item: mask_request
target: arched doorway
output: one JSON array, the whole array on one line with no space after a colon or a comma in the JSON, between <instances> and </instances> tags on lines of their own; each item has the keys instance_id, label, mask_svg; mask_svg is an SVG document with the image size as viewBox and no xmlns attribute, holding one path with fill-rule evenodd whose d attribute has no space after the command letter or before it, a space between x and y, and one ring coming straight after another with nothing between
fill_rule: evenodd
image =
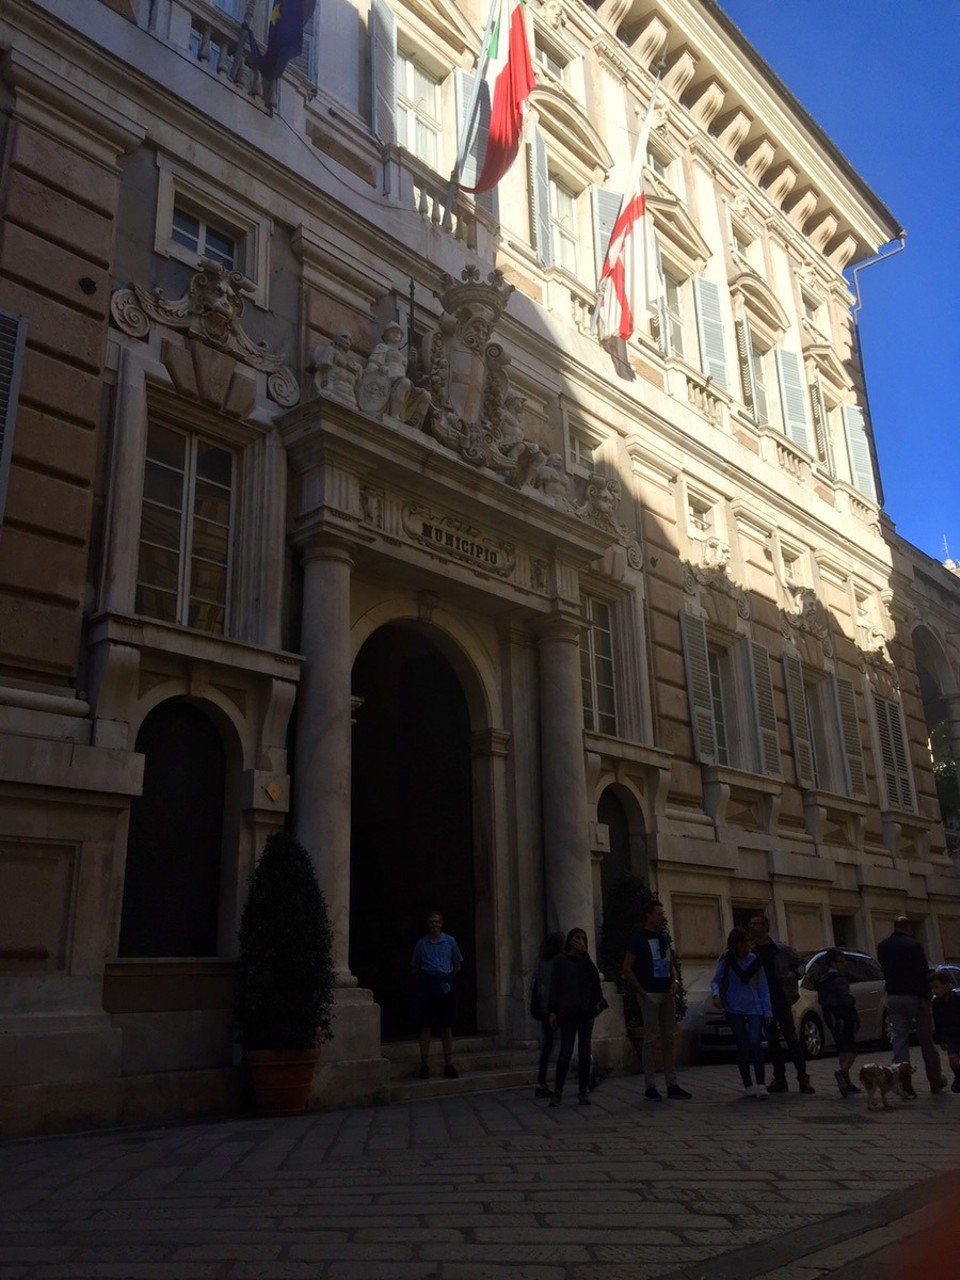
<instances>
[{"instance_id":1,"label":"arched doorway","mask_svg":"<svg viewBox=\"0 0 960 1280\"><path fill-rule=\"evenodd\" d=\"M350 967L362 986L370 988L381 1008L383 1038L400 1038L412 1034L410 956L428 910L439 910L467 959L458 995L458 1033L476 1030L475 894L472 819L470 721L466 697L453 667L425 631L411 624L390 624L377 630L362 647L353 670L353 693L357 703L353 736L350 931Z\"/></svg>"},{"instance_id":2,"label":"arched doorway","mask_svg":"<svg viewBox=\"0 0 960 1280\"><path fill-rule=\"evenodd\" d=\"M145 719L136 740L136 750L145 756L143 793L132 800L126 859L119 948L119 956L154 957L212 956L217 954L226 757L220 733L205 713L187 702L172 699L159 705Z\"/></svg>"}]
</instances>

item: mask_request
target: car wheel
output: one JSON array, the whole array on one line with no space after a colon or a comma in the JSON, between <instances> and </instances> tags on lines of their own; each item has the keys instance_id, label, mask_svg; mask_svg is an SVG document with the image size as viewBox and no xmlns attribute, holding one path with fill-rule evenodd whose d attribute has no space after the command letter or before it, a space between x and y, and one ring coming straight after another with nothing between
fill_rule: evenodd
<instances>
[{"instance_id":1,"label":"car wheel","mask_svg":"<svg viewBox=\"0 0 960 1280\"><path fill-rule=\"evenodd\" d=\"M800 1028L800 1040L804 1050L805 1058L810 1059L816 1059L822 1055L824 1047L824 1034L823 1027L820 1021L815 1015L808 1014L803 1017Z\"/></svg>"}]
</instances>

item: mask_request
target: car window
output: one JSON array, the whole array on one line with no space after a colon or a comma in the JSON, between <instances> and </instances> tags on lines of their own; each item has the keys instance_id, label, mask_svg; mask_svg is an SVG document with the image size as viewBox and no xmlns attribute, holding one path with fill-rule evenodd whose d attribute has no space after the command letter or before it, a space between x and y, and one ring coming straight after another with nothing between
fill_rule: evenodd
<instances>
[{"instance_id":1,"label":"car window","mask_svg":"<svg viewBox=\"0 0 960 1280\"><path fill-rule=\"evenodd\" d=\"M865 965L869 972L869 980L883 980L884 977L882 968L876 960L872 959L866 959L861 962Z\"/></svg>"},{"instance_id":2,"label":"car window","mask_svg":"<svg viewBox=\"0 0 960 1280\"><path fill-rule=\"evenodd\" d=\"M815 990L827 967L821 954L810 960L806 968L801 985L806 989L811 990Z\"/></svg>"},{"instance_id":3,"label":"car window","mask_svg":"<svg viewBox=\"0 0 960 1280\"><path fill-rule=\"evenodd\" d=\"M849 982L856 983L874 980L877 975L873 973L869 962L864 958L847 956L846 975Z\"/></svg>"}]
</instances>

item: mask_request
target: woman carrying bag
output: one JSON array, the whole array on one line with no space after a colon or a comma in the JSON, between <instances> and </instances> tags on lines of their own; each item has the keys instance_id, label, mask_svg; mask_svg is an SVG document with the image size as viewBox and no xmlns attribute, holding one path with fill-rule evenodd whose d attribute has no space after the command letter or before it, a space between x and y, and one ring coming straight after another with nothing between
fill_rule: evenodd
<instances>
[{"instance_id":1,"label":"woman carrying bag","mask_svg":"<svg viewBox=\"0 0 960 1280\"><path fill-rule=\"evenodd\" d=\"M762 1099L767 1097L763 1040L763 1026L772 1016L769 988L762 960L752 950L747 929L736 927L728 935L726 954L719 961L711 986L714 1006L723 1010L736 1042L737 1061L746 1096ZM754 1072L755 1082L751 1082L751 1064Z\"/></svg>"},{"instance_id":2,"label":"woman carrying bag","mask_svg":"<svg viewBox=\"0 0 960 1280\"><path fill-rule=\"evenodd\" d=\"M578 1056L579 1105L590 1105L589 1090L592 1030L595 1017L607 1006L602 994L599 971L587 952L588 939L584 929L572 929L567 935L564 951L553 960L548 1006L550 1027L560 1031L560 1047L556 1069L554 1094L549 1104L552 1108L560 1105L565 1081L576 1041Z\"/></svg>"}]
</instances>

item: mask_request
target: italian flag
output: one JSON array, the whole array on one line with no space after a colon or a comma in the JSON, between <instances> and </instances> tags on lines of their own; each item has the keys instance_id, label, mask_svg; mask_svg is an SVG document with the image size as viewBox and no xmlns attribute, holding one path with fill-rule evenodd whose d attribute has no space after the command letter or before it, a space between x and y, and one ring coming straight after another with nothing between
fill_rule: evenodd
<instances>
[{"instance_id":1,"label":"italian flag","mask_svg":"<svg viewBox=\"0 0 960 1280\"><path fill-rule=\"evenodd\" d=\"M487 93L490 104L489 128L479 174L474 186L462 189L475 195L493 189L514 162L520 145L525 103L535 83L524 18L525 0L493 0L486 41L477 70L481 82L480 93ZM479 116L480 98L478 94L466 126L461 152L461 164L475 133Z\"/></svg>"}]
</instances>

